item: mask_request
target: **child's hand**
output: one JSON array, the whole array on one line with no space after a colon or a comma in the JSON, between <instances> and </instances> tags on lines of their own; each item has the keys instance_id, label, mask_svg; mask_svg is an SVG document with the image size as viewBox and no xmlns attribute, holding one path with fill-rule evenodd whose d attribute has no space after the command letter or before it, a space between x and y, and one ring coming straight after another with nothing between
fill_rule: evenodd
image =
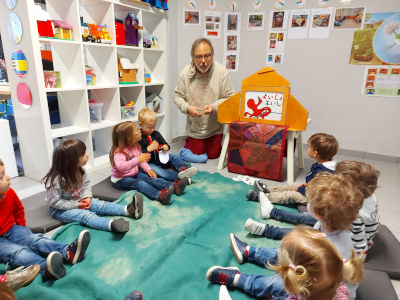
<instances>
[{"instance_id":1,"label":"child's hand","mask_svg":"<svg viewBox=\"0 0 400 300\"><path fill-rule=\"evenodd\" d=\"M298 187L307 187L307 183L303 183Z\"/></svg>"},{"instance_id":2,"label":"child's hand","mask_svg":"<svg viewBox=\"0 0 400 300\"><path fill-rule=\"evenodd\" d=\"M169 149L168 145L163 145L162 148L163 151L168 151Z\"/></svg>"},{"instance_id":3,"label":"child's hand","mask_svg":"<svg viewBox=\"0 0 400 300\"><path fill-rule=\"evenodd\" d=\"M150 170L149 169L148 174L151 178L157 178L157 177L156 173L152 170Z\"/></svg>"},{"instance_id":4,"label":"child's hand","mask_svg":"<svg viewBox=\"0 0 400 300\"><path fill-rule=\"evenodd\" d=\"M157 150L159 146L159 143L157 141L153 141L147 148L148 152L151 152Z\"/></svg>"},{"instance_id":5,"label":"child's hand","mask_svg":"<svg viewBox=\"0 0 400 300\"><path fill-rule=\"evenodd\" d=\"M81 202L78 203L78 208L81 209L90 209L91 203L91 198L89 197L82 199Z\"/></svg>"},{"instance_id":6,"label":"child's hand","mask_svg":"<svg viewBox=\"0 0 400 300\"><path fill-rule=\"evenodd\" d=\"M151 156L150 153L143 153L137 158L139 159L139 163L143 162L147 162L149 161Z\"/></svg>"}]
</instances>

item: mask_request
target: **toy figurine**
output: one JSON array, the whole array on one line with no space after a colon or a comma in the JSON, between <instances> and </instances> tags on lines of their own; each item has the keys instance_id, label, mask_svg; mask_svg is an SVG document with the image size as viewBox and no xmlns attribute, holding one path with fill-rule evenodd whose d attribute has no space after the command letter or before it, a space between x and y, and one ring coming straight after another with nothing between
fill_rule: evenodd
<instances>
[{"instance_id":1,"label":"toy figurine","mask_svg":"<svg viewBox=\"0 0 400 300\"><path fill-rule=\"evenodd\" d=\"M151 48L151 44L152 46L149 33L146 31L144 31L143 34L143 47L146 48Z\"/></svg>"},{"instance_id":2,"label":"toy figurine","mask_svg":"<svg viewBox=\"0 0 400 300\"><path fill-rule=\"evenodd\" d=\"M158 50L159 46L155 44L155 40L159 41L158 40L156 37L151 37L152 41L152 45L151 48L157 48Z\"/></svg>"},{"instance_id":3,"label":"toy figurine","mask_svg":"<svg viewBox=\"0 0 400 300\"><path fill-rule=\"evenodd\" d=\"M139 46L139 40L138 29L143 29L143 26L139 26L139 20L136 15L132 13L128 13L127 17L125 19L125 43L126 45Z\"/></svg>"},{"instance_id":4,"label":"toy figurine","mask_svg":"<svg viewBox=\"0 0 400 300\"><path fill-rule=\"evenodd\" d=\"M144 77L145 83L150 83L151 81L151 74L145 70L144 73Z\"/></svg>"}]
</instances>

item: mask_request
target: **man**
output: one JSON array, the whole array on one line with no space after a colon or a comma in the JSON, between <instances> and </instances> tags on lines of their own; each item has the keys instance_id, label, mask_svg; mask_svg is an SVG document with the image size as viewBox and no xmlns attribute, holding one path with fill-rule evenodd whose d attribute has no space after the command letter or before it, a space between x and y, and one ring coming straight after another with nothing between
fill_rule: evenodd
<instances>
[{"instance_id":1,"label":"man","mask_svg":"<svg viewBox=\"0 0 400 300\"><path fill-rule=\"evenodd\" d=\"M220 63L213 61L214 50L210 40L203 38L195 40L192 46L191 51L192 62L182 70L178 83L175 90L174 102L183 114L187 114L187 133L188 137L183 149L181 149L180 154L183 159L190 162L205 162L208 158L215 159L219 157L221 150L223 124L218 123L217 119L218 113L218 105L234 94L234 90L232 86L228 72Z\"/></svg>"}]
</instances>

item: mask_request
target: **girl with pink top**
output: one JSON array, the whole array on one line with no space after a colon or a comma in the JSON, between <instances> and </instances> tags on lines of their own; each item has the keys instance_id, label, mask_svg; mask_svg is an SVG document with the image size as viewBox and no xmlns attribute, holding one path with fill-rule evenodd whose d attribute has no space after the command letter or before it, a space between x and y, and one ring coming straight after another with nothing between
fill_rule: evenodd
<instances>
[{"instance_id":1,"label":"girl with pink top","mask_svg":"<svg viewBox=\"0 0 400 300\"><path fill-rule=\"evenodd\" d=\"M141 139L141 133L133 122L127 121L114 126L112 134L112 148L110 152L110 162L112 166L111 177L112 185L116 188L123 190L137 190L151 199L160 201L164 205L169 204L173 193L181 195L187 183L187 178L186 181L181 180L174 183L157 177L157 176L147 163L150 158L150 153L142 153L141 148L138 143Z\"/></svg>"}]
</instances>

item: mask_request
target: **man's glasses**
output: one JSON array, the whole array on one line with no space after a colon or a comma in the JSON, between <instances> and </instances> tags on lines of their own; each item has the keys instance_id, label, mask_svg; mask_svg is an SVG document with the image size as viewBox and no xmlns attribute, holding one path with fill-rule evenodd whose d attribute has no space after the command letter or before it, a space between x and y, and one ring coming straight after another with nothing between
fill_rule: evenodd
<instances>
[{"instance_id":1,"label":"man's glasses","mask_svg":"<svg viewBox=\"0 0 400 300\"><path fill-rule=\"evenodd\" d=\"M205 54L204 56L200 55L198 55L194 56L194 59L200 62L201 61L204 59L207 60L211 58L212 54Z\"/></svg>"}]
</instances>

